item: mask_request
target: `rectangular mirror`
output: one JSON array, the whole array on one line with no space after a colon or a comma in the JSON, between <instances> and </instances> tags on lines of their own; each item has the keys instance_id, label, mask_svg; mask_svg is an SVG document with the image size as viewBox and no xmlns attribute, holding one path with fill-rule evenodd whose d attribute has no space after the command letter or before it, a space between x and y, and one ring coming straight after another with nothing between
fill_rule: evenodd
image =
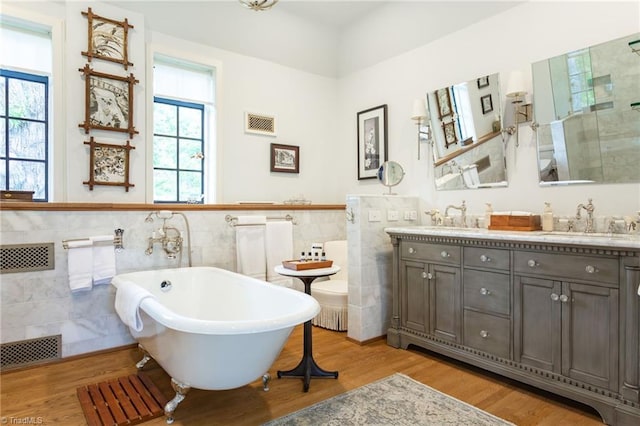
<instances>
[{"instance_id":1,"label":"rectangular mirror","mask_svg":"<svg viewBox=\"0 0 640 426\"><path fill-rule=\"evenodd\" d=\"M496 73L449 86L427 93L427 102L429 110L431 133L433 144L436 190L470 189L507 186L505 155L501 131L500 108L501 103L499 74Z\"/></svg>"},{"instance_id":2,"label":"rectangular mirror","mask_svg":"<svg viewBox=\"0 0 640 426\"><path fill-rule=\"evenodd\" d=\"M535 120L538 124L537 133L538 164L540 185L579 183L621 183L640 182L640 95L640 55L633 50L640 40L640 32L629 36L571 52L532 64Z\"/></svg>"}]
</instances>

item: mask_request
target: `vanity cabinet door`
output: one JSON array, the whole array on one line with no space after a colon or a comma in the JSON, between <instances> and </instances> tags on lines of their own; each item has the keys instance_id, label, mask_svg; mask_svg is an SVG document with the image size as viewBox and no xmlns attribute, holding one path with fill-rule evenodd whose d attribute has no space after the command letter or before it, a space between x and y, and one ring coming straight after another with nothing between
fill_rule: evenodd
<instances>
[{"instance_id":1,"label":"vanity cabinet door","mask_svg":"<svg viewBox=\"0 0 640 426\"><path fill-rule=\"evenodd\" d=\"M460 268L456 268L448 266L435 264L430 266L428 276L429 280L430 312L430 333L435 336L444 340L461 343L461 289Z\"/></svg>"},{"instance_id":2,"label":"vanity cabinet door","mask_svg":"<svg viewBox=\"0 0 640 426\"><path fill-rule=\"evenodd\" d=\"M428 280L428 267L427 263L408 261L401 262L400 281L400 316L401 326L422 333L427 333L429 316L428 305L429 301Z\"/></svg>"},{"instance_id":3,"label":"vanity cabinet door","mask_svg":"<svg viewBox=\"0 0 640 426\"><path fill-rule=\"evenodd\" d=\"M608 287L519 276L516 276L515 302L515 343L516 361L541 369L550 371L606 389L617 390L618 379L618 290Z\"/></svg>"}]
</instances>

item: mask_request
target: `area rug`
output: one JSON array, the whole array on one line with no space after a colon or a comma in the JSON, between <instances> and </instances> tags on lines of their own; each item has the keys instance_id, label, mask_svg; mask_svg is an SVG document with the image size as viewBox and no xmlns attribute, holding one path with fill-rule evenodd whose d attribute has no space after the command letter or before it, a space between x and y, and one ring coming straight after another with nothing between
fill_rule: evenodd
<instances>
[{"instance_id":1,"label":"area rug","mask_svg":"<svg viewBox=\"0 0 640 426\"><path fill-rule=\"evenodd\" d=\"M398 373L380 380L344 393L306 408L269 422L264 426L305 425L405 425L409 426L422 425L472 425L476 426L491 425L514 425L508 422L418 382L403 374Z\"/></svg>"},{"instance_id":2,"label":"area rug","mask_svg":"<svg viewBox=\"0 0 640 426\"><path fill-rule=\"evenodd\" d=\"M88 426L107 426L134 425L161 416L164 412L164 406L168 401L153 383L149 377L142 372L135 374L77 388L77 394Z\"/></svg>"}]
</instances>

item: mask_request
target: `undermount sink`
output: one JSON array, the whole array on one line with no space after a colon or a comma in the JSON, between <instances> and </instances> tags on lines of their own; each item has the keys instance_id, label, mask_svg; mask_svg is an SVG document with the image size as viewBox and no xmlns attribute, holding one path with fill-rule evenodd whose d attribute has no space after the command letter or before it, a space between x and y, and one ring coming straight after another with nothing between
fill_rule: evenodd
<instances>
[{"instance_id":1,"label":"undermount sink","mask_svg":"<svg viewBox=\"0 0 640 426\"><path fill-rule=\"evenodd\" d=\"M546 235L564 237L589 239L589 238L627 240L640 240L640 234L626 234L604 233L594 233L576 232L554 231L544 231L539 234L542 235Z\"/></svg>"}]
</instances>

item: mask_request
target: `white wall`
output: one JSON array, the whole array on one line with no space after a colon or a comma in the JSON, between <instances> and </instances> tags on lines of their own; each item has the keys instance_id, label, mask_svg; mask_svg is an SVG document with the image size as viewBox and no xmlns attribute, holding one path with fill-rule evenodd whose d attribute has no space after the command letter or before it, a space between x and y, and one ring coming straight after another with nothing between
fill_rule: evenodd
<instances>
[{"instance_id":1,"label":"white wall","mask_svg":"<svg viewBox=\"0 0 640 426\"><path fill-rule=\"evenodd\" d=\"M551 202L555 212L564 215L575 214L576 205L592 196L598 214L631 214L640 209L640 184L585 185L542 188L538 186L535 141L535 135L528 126L521 126L520 146L516 151L513 141L509 142L507 155L509 184L507 188L435 192L433 167L426 154L425 144L421 161L417 161L415 124L410 118L413 99L421 97L428 91L496 72L502 72L502 84L506 84L506 74L514 70L522 70L530 77L531 63L572 50L592 45L640 31L640 4L636 2L613 3L609 2L528 2L466 28L432 43L351 74L339 81L340 135L345 144L356 144L355 113L375 105L388 104L389 144L389 158L401 163L407 173L403 182L395 188L399 194L420 196L426 208L436 207L442 210L449 204L459 204L464 198L471 214L482 214L486 202L491 202L496 210L528 210L541 213L545 201ZM347 162L337 178L346 182L346 193L379 194L382 188L376 181L355 181L356 150L345 151ZM505 104L494 101L494 110ZM362 48L376 48L363 43Z\"/></svg>"}]
</instances>

